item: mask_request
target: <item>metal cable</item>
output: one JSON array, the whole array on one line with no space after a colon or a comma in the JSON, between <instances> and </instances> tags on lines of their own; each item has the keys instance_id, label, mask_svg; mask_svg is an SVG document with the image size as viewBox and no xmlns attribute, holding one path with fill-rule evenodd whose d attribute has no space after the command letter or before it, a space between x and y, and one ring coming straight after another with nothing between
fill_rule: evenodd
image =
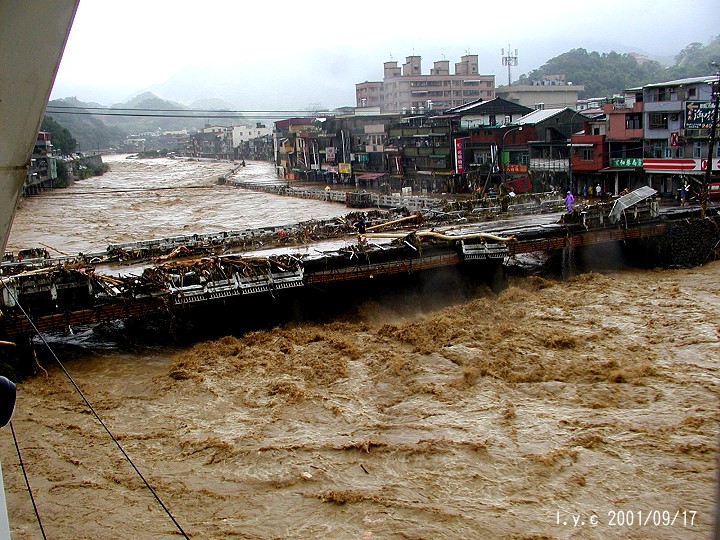
<instances>
[{"instance_id":1,"label":"metal cable","mask_svg":"<svg viewBox=\"0 0 720 540\"><path fill-rule=\"evenodd\" d=\"M37 520L43 539L47 540L47 539L35 501L21 454L21 453L14 429L12 421L10 421L10 427L21 468L32 504Z\"/></svg>"},{"instance_id":2,"label":"metal cable","mask_svg":"<svg viewBox=\"0 0 720 540\"><path fill-rule=\"evenodd\" d=\"M41 340L60 367L63 372L89 409L131 466L164 511L172 521L185 539L189 540L189 536L185 532L181 526L137 467L116 438L92 406L63 364L50 345L45 339L29 315L22 306L15 295L10 289L6 289L30 324L37 335Z\"/></svg>"}]
</instances>

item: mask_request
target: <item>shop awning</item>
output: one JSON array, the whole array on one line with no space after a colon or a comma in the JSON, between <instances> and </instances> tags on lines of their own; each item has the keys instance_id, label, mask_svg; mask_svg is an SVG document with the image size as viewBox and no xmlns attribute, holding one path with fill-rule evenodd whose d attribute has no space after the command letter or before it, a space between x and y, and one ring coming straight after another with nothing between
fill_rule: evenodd
<instances>
[{"instance_id":1,"label":"shop awning","mask_svg":"<svg viewBox=\"0 0 720 540\"><path fill-rule=\"evenodd\" d=\"M366 172L368 173L364 173L356 178L359 180L373 180L386 175L389 173L383 172Z\"/></svg>"},{"instance_id":2,"label":"shop awning","mask_svg":"<svg viewBox=\"0 0 720 540\"><path fill-rule=\"evenodd\" d=\"M601 169L597 172L603 173L610 172L634 172L642 170L642 167L609 167Z\"/></svg>"}]
</instances>

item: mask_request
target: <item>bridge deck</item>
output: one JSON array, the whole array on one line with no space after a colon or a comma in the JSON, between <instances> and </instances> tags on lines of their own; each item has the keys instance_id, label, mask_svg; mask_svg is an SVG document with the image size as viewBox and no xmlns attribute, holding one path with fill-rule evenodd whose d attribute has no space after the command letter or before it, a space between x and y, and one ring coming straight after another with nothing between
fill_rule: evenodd
<instances>
[{"instance_id":1,"label":"bridge deck","mask_svg":"<svg viewBox=\"0 0 720 540\"><path fill-rule=\"evenodd\" d=\"M467 238L483 233L503 237L513 237L511 241L497 243L482 239L442 240L418 238L423 230L416 228L392 232L396 238L373 238L362 244L351 236L298 247L285 247L169 263L157 267L142 265L143 276L104 278L92 268L74 273L65 269L55 270L61 274L49 277L39 273L29 273L23 278L5 278L2 284L4 317L0 323L0 335L11 337L31 332L33 328L18 308L23 304L39 331L64 329L71 326L162 312L230 299L241 301L248 296L287 294L290 289L307 285L348 282L386 275L396 275L493 259L497 262L507 256L663 235L669 219L687 218L688 212L671 212L664 215L616 224L600 223L591 228L582 223L560 223L563 213L520 216L489 222L474 223L464 222L437 230L445 235Z\"/></svg>"}]
</instances>

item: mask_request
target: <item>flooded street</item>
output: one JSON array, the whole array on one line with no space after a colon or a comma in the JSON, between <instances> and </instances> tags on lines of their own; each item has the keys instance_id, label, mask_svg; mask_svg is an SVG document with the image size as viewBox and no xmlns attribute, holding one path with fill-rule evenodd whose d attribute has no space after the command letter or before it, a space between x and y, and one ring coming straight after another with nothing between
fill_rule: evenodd
<instances>
[{"instance_id":1,"label":"flooded street","mask_svg":"<svg viewBox=\"0 0 720 540\"><path fill-rule=\"evenodd\" d=\"M562 282L538 277L512 278L500 294L480 286L450 299L407 293L406 297L370 300L329 323L304 322L201 342L187 347L85 348L64 362L80 389L190 538L307 539L706 539L712 537L717 473L720 373L720 261L693 269L590 272ZM345 206L273 196L214 184L230 164L163 160L147 162L111 158L111 173L21 203L8 250L45 243L67 253L105 248L108 243L172 235L290 223L348 213ZM13 424L47 538L177 538L182 537L56 365L42 364L46 371L20 384ZM41 538L8 427L0 431L0 451L13 539ZM273 179L272 165L251 163L239 173ZM133 193L114 193L119 183L143 189Z\"/></svg>"},{"instance_id":2,"label":"flooded street","mask_svg":"<svg viewBox=\"0 0 720 540\"><path fill-rule=\"evenodd\" d=\"M183 159L157 159L147 160L129 159L124 155L111 155L104 158L111 170L104 175L79 181L68 188L45 192L38 196L23 198L13 224L7 250L12 251L47 244L60 251L70 254L103 250L113 243L153 239L184 234L198 234L295 223L311 219L322 219L346 214L348 209L342 205L277 196L217 184L217 180L239 165L228 162L210 161L190 161ZM249 161L246 167L240 167L234 178L256 183L278 183L272 163Z\"/></svg>"}]
</instances>

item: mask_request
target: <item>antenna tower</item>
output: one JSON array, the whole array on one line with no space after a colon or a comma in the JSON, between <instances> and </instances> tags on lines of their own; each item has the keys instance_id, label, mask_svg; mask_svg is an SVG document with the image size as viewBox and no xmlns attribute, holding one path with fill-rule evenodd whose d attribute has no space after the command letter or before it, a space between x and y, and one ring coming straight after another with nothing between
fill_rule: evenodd
<instances>
[{"instance_id":1,"label":"antenna tower","mask_svg":"<svg viewBox=\"0 0 720 540\"><path fill-rule=\"evenodd\" d=\"M507 66L508 74L508 86L512 85L511 84L511 66L518 66L518 51L516 48L514 51L514 55L508 44L507 54L505 53L505 49L501 49L502 59L502 65Z\"/></svg>"}]
</instances>

